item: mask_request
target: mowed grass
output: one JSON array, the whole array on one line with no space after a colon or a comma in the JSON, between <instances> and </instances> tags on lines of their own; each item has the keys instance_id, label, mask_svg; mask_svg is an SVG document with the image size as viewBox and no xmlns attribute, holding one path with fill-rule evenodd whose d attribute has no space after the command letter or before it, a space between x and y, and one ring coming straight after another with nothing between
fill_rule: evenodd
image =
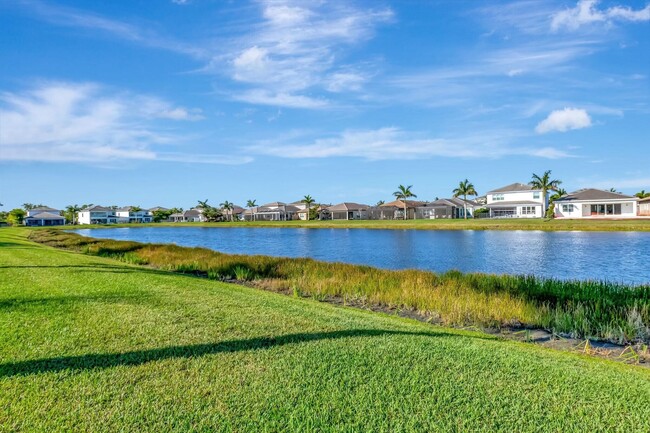
<instances>
[{"instance_id":1,"label":"mowed grass","mask_svg":"<svg viewBox=\"0 0 650 433\"><path fill-rule=\"evenodd\" d=\"M83 226L87 228L112 227L176 226L233 227L281 227L304 228L350 228L383 229L454 230L530 230L553 231L650 231L650 218L619 220L608 220L604 219L580 220L556 219L551 220L539 219L526 219L506 218L504 219L467 219L405 220L367 220L347 221L343 220L331 221L273 221L198 223L178 223L120 224Z\"/></svg>"},{"instance_id":2,"label":"mowed grass","mask_svg":"<svg viewBox=\"0 0 650 433\"><path fill-rule=\"evenodd\" d=\"M297 431L364 431L581 432L650 431L650 370L493 338L481 334L450 330L390 316L334 306L220 282L143 268L104 258L57 250L27 241L25 230L0 229L0 431Z\"/></svg>"},{"instance_id":3,"label":"mowed grass","mask_svg":"<svg viewBox=\"0 0 650 433\"><path fill-rule=\"evenodd\" d=\"M598 281L568 281L538 278L531 276L492 275L451 271L440 274L417 270L396 271L342 263L332 263L303 258L284 258L225 254L206 249L90 238L57 230L38 230L31 233L30 239L55 247L64 248L164 270L216 279L245 281L260 288L323 300L334 300L377 309L399 309L418 312L425 319L441 324L462 327L472 326L487 328L516 327L539 328L580 338L596 338L621 343L650 342L650 285L630 286Z\"/></svg>"}]
</instances>

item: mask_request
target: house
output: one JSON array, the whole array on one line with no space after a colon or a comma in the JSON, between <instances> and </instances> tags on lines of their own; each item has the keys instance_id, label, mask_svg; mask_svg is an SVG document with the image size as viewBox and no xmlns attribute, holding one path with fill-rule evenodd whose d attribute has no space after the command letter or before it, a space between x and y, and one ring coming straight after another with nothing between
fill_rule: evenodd
<instances>
[{"instance_id":1,"label":"house","mask_svg":"<svg viewBox=\"0 0 650 433\"><path fill-rule=\"evenodd\" d=\"M226 219L226 220L230 221L231 220L242 220L243 218L244 212L247 210L242 207L237 205L233 205L232 209L223 209L223 214Z\"/></svg>"},{"instance_id":2,"label":"house","mask_svg":"<svg viewBox=\"0 0 650 433\"><path fill-rule=\"evenodd\" d=\"M488 192L486 208L488 208L490 217L497 218L509 217L510 218L542 218L548 202L548 197L543 197L543 193L541 189L536 189L527 184L515 183Z\"/></svg>"},{"instance_id":3,"label":"house","mask_svg":"<svg viewBox=\"0 0 650 433\"><path fill-rule=\"evenodd\" d=\"M79 224L110 224L117 223L118 219L113 209L96 205L83 209L77 213L77 220Z\"/></svg>"},{"instance_id":4,"label":"house","mask_svg":"<svg viewBox=\"0 0 650 433\"><path fill-rule=\"evenodd\" d=\"M633 218L637 216L638 198L614 192L590 188L578 190L559 199L555 200L555 218Z\"/></svg>"},{"instance_id":5,"label":"house","mask_svg":"<svg viewBox=\"0 0 650 433\"><path fill-rule=\"evenodd\" d=\"M115 210L115 214L118 218L118 222L123 223L149 223L153 221L153 215L149 210L137 208L132 206L127 206Z\"/></svg>"},{"instance_id":6,"label":"house","mask_svg":"<svg viewBox=\"0 0 650 433\"><path fill-rule=\"evenodd\" d=\"M650 197L645 198L641 199L638 202L638 215L641 216L646 216L650 217Z\"/></svg>"},{"instance_id":7,"label":"house","mask_svg":"<svg viewBox=\"0 0 650 433\"><path fill-rule=\"evenodd\" d=\"M368 211L370 206L363 204L345 202L339 204L327 207L326 209L329 216L328 219L335 220L363 220L368 219Z\"/></svg>"},{"instance_id":8,"label":"house","mask_svg":"<svg viewBox=\"0 0 650 433\"><path fill-rule=\"evenodd\" d=\"M180 213L175 213L170 215L169 221L174 222L201 222L205 220L200 209L190 209Z\"/></svg>"},{"instance_id":9,"label":"house","mask_svg":"<svg viewBox=\"0 0 650 433\"><path fill-rule=\"evenodd\" d=\"M368 212L369 216L369 219L377 219L381 220L388 219L404 219L404 213L406 207L407 219L414 219L417 207L423 206L425 202L408 200L404 201L398 200L394 200L394 201L370 208Z\"/></svg>"},{"instance_id":10,"label":"house","mask_svg":"<svg viewBox=\"0 0 650 433\"><path fill-rule=\"evenodd\" d=\"M27 211L27 215L23 222L27 226L56 226L65 224L65 217L60 215L60 211L49 207L39 207Z\"/></svg>"},{"instance_id":11,"label":"house","mask_svg":"<svg viewBox=\"0 0 650 433\"><path fill-rule=\"evenodd\" d=\"M297 206L280 202L274 202L248 209L244 214L244 218L248 217L249 220L258 221L284 221L296 219L298 218L298 212L302 209Z\"/></svg>"},{"instance_id":12,"label":"house","mask_svg":"<svg viewBox=\"0 0 650 433\"><path fill-rule=\"evenodd\" d=\"M474 209L480 206L475 201L467 200L467 201L461 198L450 198L446 199L442 198L425 204L416 208L416 218L421 219L433 219L446 218L450 219L459 218L464 218L465 210L466 208L468 218L472 217Z\"/></svg>"}]
</instances>

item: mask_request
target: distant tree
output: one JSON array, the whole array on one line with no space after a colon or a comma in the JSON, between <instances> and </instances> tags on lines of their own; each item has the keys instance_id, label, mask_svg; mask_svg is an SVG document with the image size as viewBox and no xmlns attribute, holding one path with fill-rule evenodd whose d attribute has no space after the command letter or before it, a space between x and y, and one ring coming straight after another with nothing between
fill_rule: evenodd
<instances>
[{"instance_id":1,"label":"distant tree","mask_svg":"<svg viewBox=\"0 0 650 433\"><path fill-rule=\"evenodd\" d=\"M398 200L402 201L404 209L404 220L408 219L407 218L407 204L406 202L408 198L416 198L417 196L411 191L412 185L407 186L399 185L397 190L393 194Z\"/></svg>"},{"instance_id":2,"label":"distant tree","mask_svg":"<svg viewBox=\"0 0 650 433\"><path fill-rule=\"evenodd\" d=\"M161 209L157 209L152 212L152 218L154 222L159 222L167 220L173 213L180 213L183 211L179 212L174 212L173 209L166 209L168 210Z\"/></svg>"},{"instance_id":3,"label":"distant tree","mask_svg":"<svg viewBox=\"0 0 650 433\"><path fill-rule=\"evenodd\" d=\"M567 191L563 188L558 188L553 195L550 196L550 202L552 203L557 200L567 195Z\"/></svg>"},{"instance_id":4,"label":"distant tree","mask_svg":"<svg viewBox=\"0 0 650 433\"><path fill-rule=\"evenodd\" d=\"M5 211L1 211L0 214L0 222L5 223L7 220L8 214L9 213Z\"/></svg>"},{"instance_id":5,"label":"distant tree","mask_svg":"<svg viewBox=\"0 0 650 433\"><path fill-rule=\"evenodd\" d=\"M250 219L252 222L253 218L253 208L257 207L257 204L255 199L248 199L246 205L250 210Z\"/></svg>"},{"instance_id":6,"label":"distant tree","mask_svg":"<svg viewBox=\"0 0 650 433\"><path fill-rule=\"evenodd\" d=\"M641 190L641 191L635 194L635 196L641 199L645 198L650 197L650 192L646 192L645 190Z\"/></svg>"},{"instance_id":7,"label":"distant tree","mask_svg":"<svg viewBox=\"0 0 650 433\"><path fill-rule=\"evenodd\" d=\"M82 209L82 207L81 207L76 204L72 205L68 205L63 212L63 215L69 223L74 224L78 223L77 222L78 214Z\"/></svg>"},{"instance_id":8,"label":"distant tree","mask_svg":"<svg viewBox=\"0 0 650 433\"><path fill-rule=\"evenodd\" d=\"M542 206L543 210L542 215L546 215L546 203L547 199L548 191L557 191L562 181L555 179L550 179L551 170L546 170L542 176L539 176L533 173L532 180L528 183L532 187L538 189L542 191L543 200L543 204Z\"/></svg>"},{"instance_id":9,"label":"distant tree","mask_svg":"<svg viewBox=\"0 0 650 433\"><path fill-rule=\"evenodd\" d=\"M17 208L10 211L7 216L7 221L10 225L15 226L20 225L23 223L26 216L27 215L26 211L20 208Z\"/></svg>"},{"instance_id":10,"label":"distant tree","mask_svg":"<svg viewBox=\"0 0 650 433\"><path fill-rule=\"evenodd\" d=\"M478 194L475 189L474 185L467 179L460 182L458 187L453 190L454 197L463 196L464 202L464 219L467 219L467 205L466 203L468 195L473 196L477 196Z\"/></svg>"},{"instance_id":11,"label":"distant tree","mask_svg":"<svg viewBox=\"0 0 650 433\"><path fill-rule=\"evenodd\" d=\"M384 203L385 205L385 201L383 200L379 200L376 204L375 206L378 207L383 205Z\"/></svg>"},{"instance_id":12,"label":"distant tree","mask_svg":"<svg viewBox=\"0 0 650 433\"><path fill-rule=\"evenodd\" d=\"M616 190L617 189L613 187L609 189L609 192L616 193L620 192Z\"/></svg>"},{"instance_id":13,"label":"distant tree","mask_svg":"<svg viewBox=\"0 0 650 433\"><path fill-rule=\"evenodd\" d=\"M143 210L140 206L132 206L131 205L130 212L134 212L135 213L139 212Z\"/></svg>"},{"instance_id":14,"label":"distant tree","mask_svg":"<svg viewBox=\"0 0 650 433\"><path fill-rule=\"evenodd\" d=\"M308 211L307 216L308 221L311 217L311 207L315 202L315 200L309 195L305 195L301 201L302 203L306 204L307 210Z\"/></svg>"},{"instance_id":15,"label":"distant tree","mask_svg":"<svg viewBox=\"0 0 650 433\"><path fill-rule=\"evenodd\" d=\"M198 201L197 209L200 209L204 218L209 222L217 222L223 220L223 214L221 210L212 206L208 204L208 200L207 199L203 201Z\"/></svg>"},{"instance_id":16,"label":"distant tree","mask_svg":"<svg viewBox=\"0 0 650 433\"><path fill-rule=\"evenodd\" d=\"M42 204L36 204L28 203L24 203L22 206L25 211L29 211L35 209L35 208L44 207L44 205Z\"/></svg>"},{"instance_id":17,"label":"distant tree","mask_svg":"<svg viewBox=\"0 0 650 433\"><path fill-rule=\"evenodd\" d=\"M227 200L220 204L221 208L225 211L226 215L230 215L231 222L234 221L234 214L233 209L234 211L234 204L232 203Z\"/></svg>"}]
</instances>

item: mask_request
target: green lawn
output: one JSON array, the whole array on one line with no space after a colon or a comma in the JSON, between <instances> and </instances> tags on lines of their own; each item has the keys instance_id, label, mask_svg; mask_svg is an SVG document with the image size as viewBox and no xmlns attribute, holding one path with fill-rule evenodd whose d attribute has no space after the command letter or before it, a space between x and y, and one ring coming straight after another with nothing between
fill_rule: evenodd
<instances>
[{"instance_id":1,"label":"green lawn","mask_svg":"<svg viewBox=\"0 0 650 433\"><path fill-rule=\"evenodd\" d=\"M492 338L482 334L448 330L390 316L348 309L208 280L151 270L107 259L47 248L25 240L26 230L0 228L0 431L383 431L388 432L411 431L581 431L650 431L650 370Z\"/></svg>"},{"instance_id":2,"label":"green lawn","mask_svg":"<svg viewBox=\"0 0 650 433\"><path fill-rule=\"evenodd\" d=\"M244 227L283 227L306 228L360 228L383 229L411 229L434 230L532 230L555 231L650 231L650 219L622 220L554 220L532 219L493 219L445 220L440 219L436 220L392 220L326 221L238 222L203 223L163 223L141 224L113 224L108 227L174 226ZM87 229L95 226L82 226Z\"/></svg>"}]
</instances>

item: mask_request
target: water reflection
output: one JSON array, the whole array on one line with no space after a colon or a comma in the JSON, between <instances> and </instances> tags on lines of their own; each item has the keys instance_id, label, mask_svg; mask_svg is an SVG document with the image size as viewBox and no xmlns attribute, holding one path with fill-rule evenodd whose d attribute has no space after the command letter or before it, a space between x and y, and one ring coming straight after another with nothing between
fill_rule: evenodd
<instances>
[{"instance_id":1,"label":"water reflection","mask_svg":"<svg viewBox=\"0 0 650 433\"><path fill-rule=\"evenodd\" d=\"M354 263L392 269L418 268L440 272L456 269L466 272L478 272L508 274L527 274L566 279L599 279L639 284L650 282L650 233L628 232L554 232L532 231L437 231L403 230L326 229L250 228L148 227L144 228L82 229L75 232L88 236L159 243L173 243L184 246L201 246L228 253L299 257L310 257L321 260Z\"/></svg>"}]
</instances>

